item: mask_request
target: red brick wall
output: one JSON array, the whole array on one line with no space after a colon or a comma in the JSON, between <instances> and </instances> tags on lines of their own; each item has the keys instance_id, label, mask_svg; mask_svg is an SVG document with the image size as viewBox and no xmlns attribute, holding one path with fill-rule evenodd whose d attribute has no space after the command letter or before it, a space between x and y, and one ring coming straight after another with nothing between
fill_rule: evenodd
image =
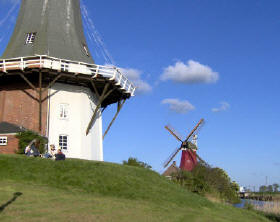
<instances>
[{"instance_id":1,"label":"red brick wall","mask_svg":"<svg viewBox=\"0 0 280 222\"><path fill-rule=\"evenodd\" d=\"M7 137L8 141L6 142L8 142L6 146L0 146L0 154L14 154L15 152L18 148L18 139L14 136L16 135L0 135L0 137L8 136Z\"/></svg>"},{"instance_id":2,"label":"red brick wall","mask_svg":"<svg viewBox=\"0 0 280 222\"><path fill-rule=\"evenodd\" d=\"M11 83L0 86L0 122L3 121L15 124L37 132L43 135L46 135L47 121L47 100L44 101L42 105L42 129L40 133L39 130L39 103L35 100L38 99L38 94L34 90L29 87L26 82L21 82L19 83ZM43 93L43 100L47 95L47 91Z\"/></svg>"}]
</instances>

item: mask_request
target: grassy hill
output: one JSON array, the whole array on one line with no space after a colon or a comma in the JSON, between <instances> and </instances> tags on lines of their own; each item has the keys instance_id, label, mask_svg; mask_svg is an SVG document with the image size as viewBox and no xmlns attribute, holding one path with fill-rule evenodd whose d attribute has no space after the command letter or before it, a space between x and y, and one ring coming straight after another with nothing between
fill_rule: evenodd
<instances>
[{"instance_id":1,"label":"grassy hill","mask_svg":"<svg viewBox=\"0 0 280 222\"><path fill-rule=\"evenodd\" d=\"M207 221L211 222L218 221L239 221L246 222L269 221L253 212L237 209L227 205L213 203L202 197L192 193L169 181L155 172L145 169L108 163L70 159L62 162L55 162L51 160L14 155L0 155L0 221L7 221L117 221L198 221ZM15 198L14 193L19 194Z\"/></svg>"}]
</instances>

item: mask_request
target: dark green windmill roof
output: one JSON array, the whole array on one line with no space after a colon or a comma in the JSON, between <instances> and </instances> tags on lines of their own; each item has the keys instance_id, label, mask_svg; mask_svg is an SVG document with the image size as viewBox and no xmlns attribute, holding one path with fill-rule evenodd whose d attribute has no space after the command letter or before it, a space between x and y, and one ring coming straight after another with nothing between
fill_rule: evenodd
<instances>
[{"instance_id":1,"label":"dark green windmill roof","mask_svg":"<svg viewBox=\"0 0 280 222\"><path fill-rule=\"evenodd\" d=\"M87 47L83 29L80 8L80 0L22 0L21 6L14 32L6 49L1 59L4 59L40 55L46 55L57 58L88 63L94 63ZM30 44L26 44L26 38L29 33L36 33L34 42Z\"/></svg>"}]
</instances>

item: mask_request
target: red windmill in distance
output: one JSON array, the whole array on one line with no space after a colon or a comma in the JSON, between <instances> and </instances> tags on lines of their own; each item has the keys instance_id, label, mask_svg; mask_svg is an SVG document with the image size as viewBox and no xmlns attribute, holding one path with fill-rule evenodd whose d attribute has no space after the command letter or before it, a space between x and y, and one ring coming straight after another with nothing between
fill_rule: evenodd
<instances>
[{"instance_id":1,"label":"red windmill in distance","mask_svg":"<svg viewBox=\"0 0 280 222\"><path fill-rule=\"evenodd\" d=\"M201 162L205 163L205 161L201 159L197 153L196 154L197 146L196 142L197 140L197 133L204 123L204 119L201 119L193 129L190 133L185 140L182 140L175 131L168 126L165 126L165 130L166 128L177 140L181 142L181 146L174 151L170 156L164 163L164 168L166 168L172 160L173 160L180 150L182 150L182 154L181 158L180 167L181 170L191 171L196 165L197 164L197 160L198 158ZM189 142L189 140L192 136L193 139L193 143Z\"/></svg>"}]
</instances>

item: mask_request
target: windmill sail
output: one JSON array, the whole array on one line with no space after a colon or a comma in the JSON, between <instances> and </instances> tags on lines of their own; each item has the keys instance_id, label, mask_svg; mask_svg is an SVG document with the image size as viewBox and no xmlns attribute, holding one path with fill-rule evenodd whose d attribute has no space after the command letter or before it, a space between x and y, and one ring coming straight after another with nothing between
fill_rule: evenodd
<instances>
[{"instance_id":1,"label":"windmill sail","mask_svg":"<svg viewBox=\"0 0 280 222\"><path fill-rule=\"evenodd\" d=\"M178 148L175 150L174 151L164 163L164 165L163 163L164 167L167 167L168 165L174 158L181 149L181 148L182 147Z\"/></svg>"},{"instance_id":2,"label":"windmill sail","mask_svg":"<svg viewBox=\"0 0 280 222\"><path fill-rule=\"evenodd\" d=\"M183 142L182 138L179 133L174 130L170 125L166 126L165 125L165 129L169 131L171 135L173 135L178 141Z\"/></svg>"},{"instance_id":3,"label":"windmill sail","mask_svg":"<svg viewBox=\"0 0 280 222\"><path fill-rule=\"evenodd\" d=\"M191 136L195 133L198 132L204 123L204 119L202 118L197 124L191 132L187 137L185 141L188 141Z\"/></svg>"}]
</instances>

